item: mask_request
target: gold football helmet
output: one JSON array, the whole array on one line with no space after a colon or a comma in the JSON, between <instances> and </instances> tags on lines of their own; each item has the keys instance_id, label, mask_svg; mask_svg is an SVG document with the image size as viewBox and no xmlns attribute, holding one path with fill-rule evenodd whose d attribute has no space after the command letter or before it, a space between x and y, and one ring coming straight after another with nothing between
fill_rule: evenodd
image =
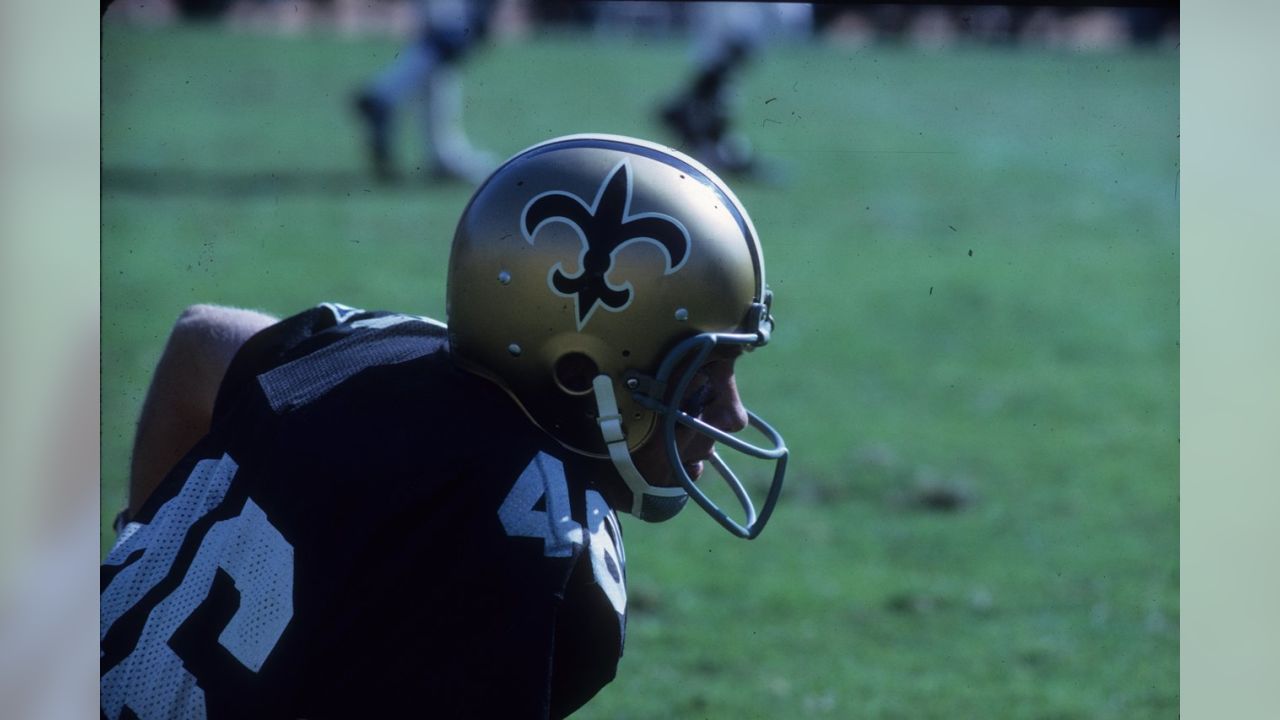
<instances>
[{"instance_id":1,"label":"gold football helmet","mask_svg":"<svg viewBox=\"0 0 1280 720\"><path fill-rule=\"evenodd\" d=\"M763 346L772 334L771 295L765 284L763 258L752 222L733 193L706 167L675 150L637 139L607 135L575 135L549 140L514 155L480 185L460 219L453 242L448 274L447 309L452 352L460 366L488 378L506 390L534 423L574 453L611 460L632 497L631 507L618 508L648 521L672 518L691 496L733 534L753 539L764 527L780 492L788 454L778 432L748 411L748 423L769 440L766 446L752 444L708 424L679 406L693 377L716 345ZM741 482L716 453L709 458L742 506L745 522L734 521L698 488L680 460L675 437L677 424L688 427L738 451L776 462L772 481L759 515ZM637 470L630 453L652 442L664 442L679 487L654 487Z\"/></svg>"}]
</instances>

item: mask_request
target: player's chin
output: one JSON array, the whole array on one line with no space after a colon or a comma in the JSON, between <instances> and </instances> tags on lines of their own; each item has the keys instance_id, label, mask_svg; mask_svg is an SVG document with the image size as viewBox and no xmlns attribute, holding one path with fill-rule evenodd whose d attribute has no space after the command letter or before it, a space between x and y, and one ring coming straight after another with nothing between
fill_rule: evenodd
<instances>
[{"instance_id":1,"label":"player's chin","mask_svg":"<svg viewBox=\"0 0 1280 720\"><path fill-rule=\"evenodd\" d=\"M687 457L691 459L682 462L683 468L694 481L698 480L705 470L710 457L713 451L713 447L711 443L687 449L689 450L687 455L682 454L682 460Z\"/></svg>"},{"instance_id":2,"label":"player's chin","mask_svg":"<svg viewBox=\"0 0 1280 720\"><path fill-rule=\"evenodd\" d=\"M704 471L705 461L694 461L683 465L684 469L692 480L697 481Z\"/></svg>"}]
</instances>

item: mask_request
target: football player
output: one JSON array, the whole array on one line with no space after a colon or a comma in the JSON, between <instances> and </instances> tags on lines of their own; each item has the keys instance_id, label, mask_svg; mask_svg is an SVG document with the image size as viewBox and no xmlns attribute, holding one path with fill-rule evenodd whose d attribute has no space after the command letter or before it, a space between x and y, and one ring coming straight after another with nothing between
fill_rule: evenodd
<instances>
[{"instance_id":1,"label":"football player","mask_svg":"<svg viewBox=\"0 0 1280 720\"><path fill-rule=\"evenodd\" d=\"M669 148L620 136L580 135L549 140L513 156L480 186L458 222L448 269L447 325L424 317L325 303L283 320L247 310L197 305L179 318L156 372L139 427L130 502L101 573L101 698L104 717L388 717L422 713L439 717L564 717L612 680L623 649L627 608L625 555L616 510L656 523L673 517L691 498L732 534L753 539L765 527L781 489L788 451L777 431L743 407L735 382L735 362L770 340L773 322L761 248L749 216L731 191L705 166ZM719 452L726 447L773 463L772 479L759 510ZM727 483L740 508L723 509L700 488L713 473ZM735 433L754 427L754 443Z\"/></svg>"},{"instance_id":2,"label":"football player","mask_svg":"<svg viewBox=\"0 0 1280 720\"><path fill-rule=\"evenodd\" d=\"M394 60L357 93L355 107L364 126L372 169L379 181L396 181L400 176L393 154L393 123L397 110L407 99L418 99L422 104L422 125L428 171L436 179L453 179L478 184L497 165L497 159L472 145L463 129L462 116L463 106L460 67L462 62L487 35L493 0L421 0L421 30L418 38L398 54Z\"/></svg>"},{"instance_id":3,"label":"football player","mask_svg":"<svg viewBox=\"0 0 1280 720\"><path fill-rule=\"evenodd\" d=\"M806 3L708 2L689 4L689 22L694 35L692 71L675 95L660 105L659 118L678 139L679 146L718 172L778 183L782 177L779 168L770 163L762 163L745 135L733 127L735 87L746 67L761 51L771 36L791 33L807 33L812 24L812 8Z\"/></svg>"}]
</instances>

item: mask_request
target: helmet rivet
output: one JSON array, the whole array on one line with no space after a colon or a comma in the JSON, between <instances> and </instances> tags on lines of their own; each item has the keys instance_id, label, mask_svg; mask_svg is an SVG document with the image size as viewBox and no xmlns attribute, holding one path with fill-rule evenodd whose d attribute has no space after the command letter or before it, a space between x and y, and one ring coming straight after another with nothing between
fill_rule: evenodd
<instances>
[{"instance_id":1,"label":"helmet rivet","mask_svg":"<svg viewBox=\"0 0 1280 720\"><path fill-rule=\"evenodd\" d=\"M498 279L500 283L504 285L508 285L511 281L511 275L506 271L501 271L498 275Z\"/></svg>"},{"instance_id":2,"label":"helmet rivet","mask_svg":"<svg viewBox=\"0 0 1280 720\"><path fill-rule=\"evenodd\" d=\"M517 343L512 343L507 348L509 353L514 357L518 357L522 354L522 349Z\"/></svg>"},{"instance_id":3,"label":"helmet rivet","mask_svg":"<svg viewBox=\"0 0 1280 720\"><path fill-rule=\"evenodd\" d=\"M676 320L683 322L688 319L688 310L685 308L677 308L674 315Z\"/></svg>"},{"instance_id":4,"label":"helmet rivet","mask_svg":"<svg viewBox=\"0 0 1280 720\"><path fill-rule=\"evenodd\" d=\"M634 390L638 388L639 384L638 380L635 378L630 378L626 380L625 384L628 389Z\"/></svg>"}]
</instances>

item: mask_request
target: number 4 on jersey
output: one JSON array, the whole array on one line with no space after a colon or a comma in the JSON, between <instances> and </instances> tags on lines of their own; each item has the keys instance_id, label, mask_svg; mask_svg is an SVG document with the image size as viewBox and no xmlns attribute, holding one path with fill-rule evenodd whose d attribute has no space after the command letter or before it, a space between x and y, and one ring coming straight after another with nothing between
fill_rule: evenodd
<instances>
[{"instance_id":1,"label":"number 4 on jersey","mask_svg":"<svg viewBox=\"0 0 1280 720\"><path fill-rule=\"evenodd\" d=\"M544 555L548 557L570 557L573 552L573 545L582 543L582 526L572 519L566 483L561 462L543 453L539 453L522 472L499 509L499 518L509 536L540 538L544 541Z\"/></svg>"}]
</instances>

